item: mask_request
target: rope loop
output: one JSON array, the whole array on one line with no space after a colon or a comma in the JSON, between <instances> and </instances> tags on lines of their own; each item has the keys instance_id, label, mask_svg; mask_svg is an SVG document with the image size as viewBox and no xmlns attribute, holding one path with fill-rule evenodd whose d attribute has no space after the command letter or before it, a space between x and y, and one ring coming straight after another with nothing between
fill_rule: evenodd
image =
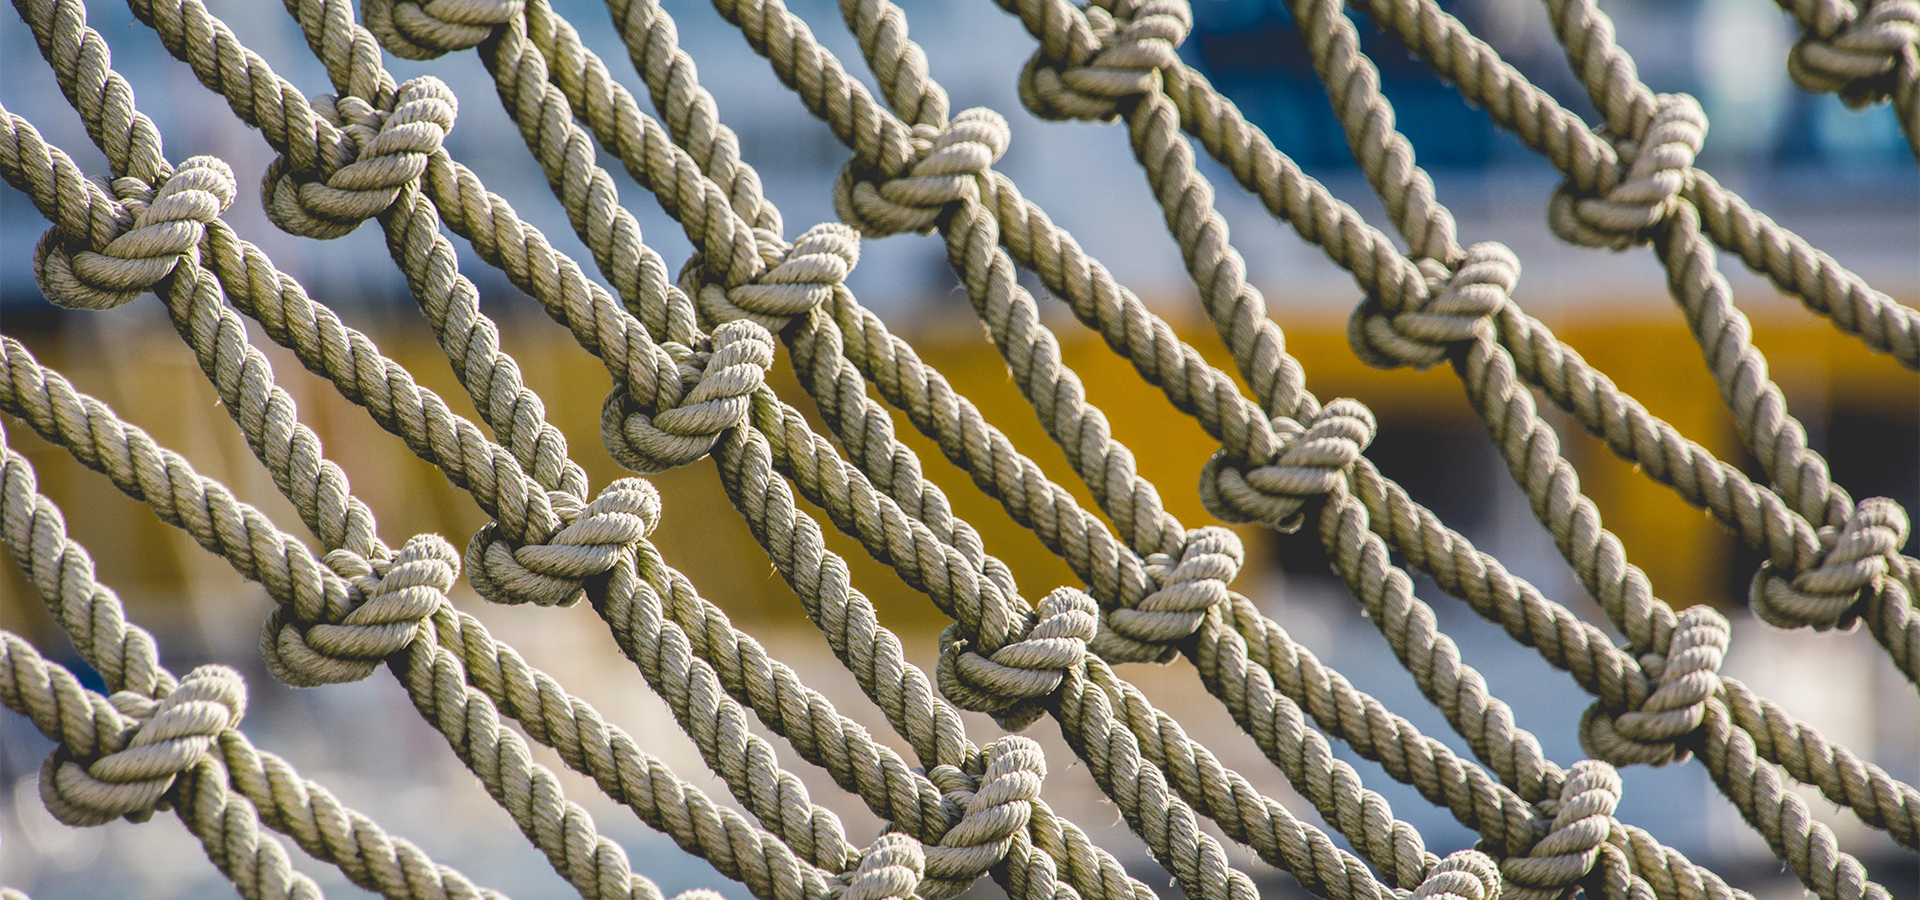
<instances>
[{"instance_id":1,"label":"rope loop","mask_svg":"<svg viewBox=\"0 0 1920 900\"><path fill-rule=\"evenodd\" d=\"M1581 760L1569 769L1558 799L1537 804L1540 812L1549 817L1545 833L1526 856L1503 859L1500 867L1509 900L1564 897L1580 884L1594 867L1615 824L1613 817L1622 795L1623 783L1613 766L1600 760Z\"/></svg>"},{"instance_id":2,"label":"rope loop","mask_svg":"<svg viewBox=\"0 0 1920 900\"><path fill-rule=\"evenodd\" d=\"M697 310L706 321L720 323L748 320L776 333L825 302L842 286L857 264L860 253L860 233L841 223L820 223L804 233L789 247L769 233L762 233L761 247L769 267L760 276L745 284L729 287L707 281L683 285L695 300ZM695 259L683 272L683 282L698 279L706 271Z\"/></svg>"},{"instance_id":3,"label":"rope loop","mask_svg":"<svg viewBox=\"0 0 1920 900\"><path fill-rule=\"evenodd\" d=\"M1238 534L1217 525L1189 530L1180 557L1162 553L1148 555L1145 567L1151 590L1134 605L1102 611L1101 629L1089 648L1108 662L1167 662L1178 652L1172 645L1197 632L1210 609L1229 600L1229 585L1238 575L1245 560L1245 551Z\"/></svg>"},{"instance_id":4,"label":"rope loop","mask_svg":"<svg viewBox=\"0 0 1920 900\"><path fill-rule=\"evenodd\" d=\"M348 582L346 612L335 620L305 621L289 607L277 608L268 618L263 630L261 651L269 669L280 681L301 688L360 681L371 675L382 661L410 645L424 622L446 603L448 594L458 577L460 559L454 547L438 535L425 534L413 537L389 559L372 561L348 550L334 550L324 561Z\"/></svg>"},{"instance_id":5,"label":"rope loop","mask_svg":"<svg viewBox=\"0 0 1920 900\"><path fill-rule=\"evenodd\" d=\"M1640 764L1658 766L1685 761L1691 754L1677 743L1703 724L1707 701L1721 688L1718 673L1731 639L1731 625L1723 615L1709 607L1696 605L1681 611L1666 655L1647 654L1640 663L1655 685L1653 691L1634 709L1614 714L1594 703L1584 714L1580 726L1581 745L1589 755L1617 766Z\"/></svg>"},{"instance_id":6,"label":"rope loop","mask_svg":"<svg viewBox=\"0 0 1920 900\"><path fill-rule=\"evenodd\" d=\"M1819 530L1824 552L1813 566L1792 576L1776 569L1771 562L1763 563L1751 583L1750 600L1757 617L1780 628L1846 629L1854 626L1866 604L1868 592L1893 573L1901 571L1899 554L1909 535L1910 522L1906 511L1896 502L1886 498L1868 498L1859 502L1854 512L1838 530L1828 526Z\"/></svg>"},{"instance_id":7,"label":"rope loop","mask_svg":"<svg viewBox=\"0 0 1920 900\"><path fill-rule=\"evenodd\" d=\"M440 150L444 139L454 126L458 101L450 88L434 76L422 76L400 85L389 109L377 108L360 97L322 95L311 100L315 113L341 130L351 161L328 173L297 172L284 152L268 167L262 193L269 218L283 230L296 235L318 239L335 239L354 231L362 222L385 211L408 185L414 184L425 172L430 155Z\"/></svg>"},{"instance_id":8,"label":"rope loop","mask_svg":"<svg viewBox=\"0 0 1920 900\"><path fill-rule=\"evenodd\" d=\"M763 385L774 358L774 338L756 322L742 319L725 323L714 330L708 351L688 354L679 367L679 380L643 403L624 383L614 386L602 408L602 438L610 454L623 467L642 474L662 472L703 459L727 430L747 423L752 397Z\"/></svg>"},{"instance_id":9,"label":"rope loop","mask_svg":"<svg viewBox=\"0 0 1920 900\"><path fill-rule=\"evenodd\" d=\"M1141 0L1119 15L1095 4L1083 9L1091 41L1045 40L1023 67L1018 83L1021 101L1028 110L1043 119L1111 122L1119 117L1123 101L1159 89L1159 71L1181 66L1178 50L1192 28L1191 9L1184 0Z\"/></svg>"},{"instance_id":10,"label":"rope loop","mask_svg":"<svg viewBox=\"0 0 1920 900\"><path fill-rule=\"evenodd\" d=\"M1499 900L1502 888L1502 879L1498 864L1484 852L1466 848L1441 859L1411 894L1410 900Z\"/></svg>"},{"instance_id":11,"label":"rope loop","mask_svg":"<svg viewBox=\"0 0 1920 900\"><path fill-rule=\"evenodd\" d=\"M493 522L481 529L468 544L466 560L470 583L480 595L495 603L569 607L585 597L585 581L611 571L623 555L630 553L657 527L662 509L657 490L646 480L626 477L612 482L584 507L576 496L563 492L549 492L553 507L563 526L541 543L512 544Z\"/></svg>"},{"instance_id":12,"label":"rope loop","mask_svg":"<svg viewBox=\"0 0 1920 900\"><path fill-rule=\"evenodd\" d=\"M232 170L224 161L208 155L187 159L156 190L133 178L118 179L114 188L126 198L121 203L126 228L97 249L77 242L49 228L36 248L34 275L49 302L68 309L107 310L124 304L151 290L171 273L184 255L195 252L205 235L205 229L232 205L238 190Z\"/></svg>"},{"instance_id":13,"label":"rope loop","mask_svg":"<svg viewBox=\"0 0 1920 900\"><path fill-rule=\"evenodd\" d=\"M1236 524L1261 523L1288 533L1301 527L1308 504L1330 492L1360 458L1377 433L1377 423L1371 411L1358 401L1342 398L1328 403L1308 428L1282 416L1271 421L1283 448L1272 463L1247 467L1220 450L1203 467L1199 490L1204 507L1218 519Z\"/></svg>"},{"instance_id":14,"label":"rope loop","mask_svg":"<svg viewBox=\"0 0 1920 900\"><path fill-rule=\"evenodd\" d=\"M508 24L524 13L525 0L366 0L363 17L365 26L388 52L408 60L427 60L478 46L491 36L496 28Z\"/></svg>"},{"instance_id":15,"label":"rope loop","mask_svg":"<svg viewBox=\"0 0 1920 900\"><path fill-rule=\"evenodd\" d=\"M62 823L77 827L101 825L123 816L140 822L159 809L177 777L201 763L221 734L238 726L247 706L247 689L240 674L227 666L207 665L189 672L172 692L157 700L123 691L112 696L113 704L132 719L131 727L114 743L120 748L91 760L75 756L62 744L43 764L40 781L41 794L49 811Z\"/></svg>"},{"instance_id":16,"label":"rope loop","mask_svg":"<svg viewBox=\"0 0 1920 900\"><path fill-rule=\"evenodd\" d=\"M958 634L958 625L951 625L942 632L937 677L941 692L961 708L992 714L1006 730L1018 731L1042 714L1044 700L1058 688L1067 672L1084 663L1087 644L1098 634L1098 604L1080 589L1065 587L1054 590L1038 607L1038 621L1027 635L985 654Z\"/></svg>"},{"instance_id":17,"label":"rope loop","mask_svg":"<svg viewBox=\"0 0 1920 900\"><path fill-rule=\"evenodd\" d=\"M1654 114L1638 139L1615 141L1624 172L1615 184L1596 195L1579 191L1567 180L1551 196L1548 211L1549 228L1561 239L1573 244L1622 250L1649 242L1652 230L1666 219L1677 205L1707 131L1708 120L1698 101L1689 94L1659 94Z\"/></svg>"},{"instance_id":18,"label":"rope loop","mask_svg":"<svg viewBox=\"0 0 1920 900\"><path fill-rule=\"evenodd\" d=\"M1827 29L1809 30L1793 45L1788 57L1788 72L1793 81L1804 90L1814 93L1835 93L1850 107L1860 108L1889 99L1894 93L1902 58L1912 59L1920 48L1920 0L1867 0L1865 13L1847 19L1857 8L1852 4L1832 4L1830 9L1841 17Z\"/></svg>"},{"instance_id":19,"label":"rope loop","mask_svg":"<svg viewBox=\"0 0 1920 900\"><path fill-rule=\"evenodd\" d=\"M904 834L891 832L882 835L863 851L855 869L843 877L833 892L834 900L911 900L919 890L925 867L925 856L919 842Z\"/></svg>"},{"instance_id":20,"label":"rope loop","mask_svg":"<svg viewBox=\"0 0 1920 900\"><path fill-rule=\"evenodd\" d=\"M905 232L928 234L935 230L940 215L953 203L980 196L976 179L985 175L1003 156L1011 143L1011 131L1003 115L991 109L974 108L961 111L942 129L923 124L914 126L911 141L915 156L902 172L891 177L853 160L844 165L836 181L833 194L836 214L864 235L877 238Z\"/></svg>"},{"instance_id":21,"label":"rope loop","mask_svg":"<svg viewBox=\"0 0 1920 900\"><path fill-rule=\"evenodd\" d=\"M1027 829L1034 802L1039 799L1047 770L1044 752L1036 742L1023 736L1007 735L985 748L985 769L976 779L950 765L935 766L927 775L943 792L943 799L962 810L960 820L943 835L937 845L925 848L925 877L920 893L931 900L959 895L1004 859L1018 834Z\"/></svg>"},{"instance_id":22,"label":"rope loop","mask_svg":"<svg viewBox=\"0 0 1920 900\"><path fill-rule=\"evenodd\" d=\"M1364 362L1382 370L1408 366L1421 371L1444 361L1452 347L1474 339L1491 327L1491 320L1509 301L1522 271L1519 259L1506 245L1496 242L1483 242L1469 247L1459 265L1449 272L1432 260L1424 260L1421 267L1431 282L1424 297L1416 297L1396 311L1378 297L1370 297L1356 308L1349 320L1348 337L1353 351Z\"/></svg>"}]
</instances>

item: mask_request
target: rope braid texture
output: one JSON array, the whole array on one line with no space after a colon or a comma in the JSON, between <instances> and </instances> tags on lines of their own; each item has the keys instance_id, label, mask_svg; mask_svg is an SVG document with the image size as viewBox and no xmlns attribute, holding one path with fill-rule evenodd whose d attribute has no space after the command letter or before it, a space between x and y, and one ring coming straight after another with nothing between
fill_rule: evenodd
<instances>
[{"instance_id":1,"label":"rope braid texture","mask_svg":"<svg viewBox=\"0 0 1920 900\"><path fill-rule=\"evenodd\" d=\"M1754 582L1755 611L1782 627L1867 627L1909 679L1920 669L1920 563L1900 555L1908 519L1890 500L1851 501L1786 409L1715 266L1716 243L1873 348L1920 369L1920 319L1691 167L1706 128L1696 103L1647 91L1592 3L1550 1L1553 24L1607 121L1597 134L1522 79L1429 0L1355 4L1569 176L1547 207L1556 234L1590 246L1653 244L1767 483L1756 483L1640 408L1512 301L1520 264L1498 244L1461 247L1337 3L1293 4L1353 149L1408 248L1406 255L1283 156L1174 53L1191 24L1183 1L1001 0L1041 42L1020 77L1022 102L1044 118L1122 119L1212 317L1254 396L1247 398L992 168L1011 140L1005 120L985 109L953 115L899 9L882 0L842 0L842 13L882 89L883 107L775 0L714 3L854 153L833 190L839 217L791 240L657 3L610 0L609 9L660 119L649 116L543 0L369 0L363 29L348 1L287 0L338 94L307 100L195 0L131 0L136 15L278 152L263 189L270 219L294 235L333 239L374 218L491 439L319 303L219 218L236 196L232 171L208 157L172 166L78 0L15 0L114 176L102 189L23 120L0 111L0 169L54 224L36 252L36 277L58 305L104 311L155 291L258 456L326 552L316 555L5 338L0 405L265 585L278 602L261 644L273 673L298 686L364 678L386 662L424 715L582 897L660 897L498 720L502 712L642 818L764 898L952 896L986 873L1019 898L1147 898L1152 893L1039 798L1046 761L1023 737L971 743L955 707L991 713L1011 730L1047 714L1189 897L1252 898L1253 884L1198 825L1203 816L1323 897L1745 896L1614 815L1623 788L1612 766L1702 758L1715 780L1801 879L1823 898L1887 896L1778 780L1784 770L1910 848L1920 847L1920 795L1717 672L1731 632L1717 612L1667 607L1604 529L1522 383L1538 388L1609 445L1770 555ZM42 777L48 808L78 824L177 808L244 896L318 896L261 823L383 896L493 896L338 803L239 734L245 685L219 666L174 678L104 586L17 454L6 456L4 538L62 625L116 693L101 698L8 634L5 701L61 744ZM1354 276L1367 297L1352 319L1355 352L1377 366L1454 364L1539 515L1629 645L1623 650L1448 529L1364 459L1376 425L1364 405L1314 399L1226 233L1182 130ZM919 759L911 768L738 630L647 542L664 515L650 484L624 478L594 494L457 267L443 224L533 297L609 368L602 436L615 461L643 475L715 457L724 487L828 641ZM446 601L462 559L432 534L391 549L246 336L243 314L471 495L493 521L470 541L464 564L474 588L494 602L593 606L758 827L692 788ZM1476 758L1463 760L1327 668L1230 587L1245 557L1235 533L1175 521L1086 395L1014 269L1025 267L1222 444L1200 477L1207 508L1224 521L1317 530L1344 581ZM845 288L861 240L906 231L939 232L991 339L1100 511L1084 510ZM398 84L380 63L381 48L413 60L476 48L611 292L593 281L440 146L458 113L453 93L432 77ZM1390 549L1595 693L1580 733L1593 759L1558 768L1459 656ZM1889 98L1911 140L1916 106L1912 3L1883 0L1867 8L1783 3L1807 31L1788 63L1796 82L1861 105ZM1182 656L1355 855L1220 764L1109 666ZM1032 604L895 436L891 405L1085 580ZM951 617L934 679L909 664L787 483ZM1482 834L1482 848L1438 859L1329 746L1330 733ZM862 851L745 724L748 711L891 825ZM596 162L596 141L684 228L696 254L673 278ZM832 438L766 387L777 335Z\"/></svg>"},{"instance_id":2,"label":"rope braid texture","mask_svg":"<svg viewBox=\"0 0 1920 900\"><path fill-rule=\"evenodd\" d=\"M643 645L649 645L649 647L654 646L657 641L645 641L645 637L641 637L641 641L643 641ZM900 770L904 770L904 766L900 766L897 764L896 768L900 768ZM620 746L616 746L616 750L620 750ZM624 735L618 735L618 737L622 737L624 740ZM641 505L645 505L645 501L642 502ZM922 779L922 783L925 783L924 779ZM628 491L628 493L632 493L632 491ZM718 691L714 691L714 693L718 693ZM471 428L468 425L467 428ZM710 675L707 676L710 677ZM934 799L937 800L937 798ZM985 814L985 812L982 813Z\"/></svg>"},{"instance_id":3,"label":"rope braid texture","mask_svg":"<svg viewBox=\"0 0 1920 900\"><path fill-rule=\"evenodd\" d=\"M964 660L964 656L959 656L961 657L963 661ZM1246 791L1246 789L1242 789L1242 791ZM1275 810L1277 810L1277 806L1275 806ZM803 243L805 239L807 238L803 238Z\"/></svg>"},{"instance_id":4,"label":"rope braid texture","mask_svg":"<svg viewBox=\"0 0 1920 900\"><path fill-rule=\"evenodd\" d=\"M1397 186L1397 189L1403 191L1405 196L1412 196L1416 198L1422 193L1420 184L1417 182L1411 185L1402 184ZM1416 235L1408 235L1409 243L1417 248L1421 246L1423 242L1420 236ZM1390 196L1382 198L1387 200L1390 212L1394 210L1395 197ZM1442 218L1440 221L1447 231L1451 231L1451 226L1450 219L1446 219ZM1249 380L1256 384L1262 383L1257 375L1249 374ZM1462 271L1462 275L1470 275L1472 270L1471 267L1471 260L1468 260L1470 264L1466 271ZM1170 222L1174 220L1175 216L1170 209L1169 214ZM1403 215L1396 216L1404 221L1408 217ZM1152 163L1148 161L1149 170L1151 175L1152 169ZM1364 161L1367 157L1363 152L1361 157ZM1430 194L1430 187L1428 187L1425 192ZM1315 34L1319 34L1319 31L1310 31ZM1191 197L1191 192L1188 192L1186 196ZM1440 580L1444 583L1447 579L1443 578ZM1204 138L1205 134L1201 132L1201 136ZM1235 171L1241 171L1237 166ZM1424 176L1421 176L1421 181L1424 181ZM1223 158L1222 162L1229 162ZM1138 137L1138 132L1136 129L1136 137ZM1494 258L1498 260L1497 253ZM1226 326L1223 323L1223 330ZM1364 333L1362 333L1361 337L1364 337ZM1337 29L1334 33L1338 34ZM1357 216L1354 220L1357 221Z\"/></svg>"}]
</instances>

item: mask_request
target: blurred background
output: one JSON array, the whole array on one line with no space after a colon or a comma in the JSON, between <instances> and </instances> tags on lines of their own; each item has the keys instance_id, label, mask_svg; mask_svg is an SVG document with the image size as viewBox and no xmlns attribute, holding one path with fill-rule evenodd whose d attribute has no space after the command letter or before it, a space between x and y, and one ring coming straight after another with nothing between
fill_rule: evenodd
<instances>
[{"instance_id":1,"label":"blurred background","mask_svg":"<svg viewBox=\"0 0 1920 900\"><path fill-rule=\"evenodd\" d=\"M217 660L249 674L248 735L379 822L486 885L525 898L569 892L383 672L360 684L298 691L273 682L258 660L258 630L272 604L263 592L13 419L4 427L139 623L155 632L174 671ZM1793 24L1767 0L1611 0L1603 4L1650 86L1697 95L1713 120L1701 166L1901 302L1920 303L1920 179L1887 107L1859 111L1797 91L1784 75ZM1361 19L1358 25L1401 123L1469 241L1504 240L1527 265L1516 299L1649 408L1707 447L1754 472L1648 249L1619 254L1562 246L1543 225L1554 172ZM1378 411L1382 430L1368 455L1423 503L1550 596L1606 628L1513 484L1450 371L1377 373L1352 358L1343 328L1358 294L1350 278L1207 165L1239 247L1319 397L1354 396ZM1746 587L1759 557L1562 418L1549 412L1601 513L1670 605L1712 604L1732 617L1737 635L1724 669L1907 782L1920 781L1920 717L1914 693L1867 635L1771 631L1746 612ZM904 5L954 108L988 104L1010 118L1015 139L999 168L1217 364L1230 370L1118 126L1042 123L1020 108L1014 84L1034 41L990 0L926 0ZM32 278L32 246L47 224L21 194L0 187L0 312L6 333L295 533L300 528L151 297L104 314L61 312L44 301ZM374 226L329 243L290 238L265 221L256 184L272 153L120 6L101 0L88 13L165 136L170 159L216 153L241 173L242 195L226 218L312 292L471 417ZM1722 261L1776 378L1846 489L1920 508L1920 378L1843 336L1732 262ZM37 771L50 746L23 717L0 713L0 880L42 898L232 896L176 819L75 830L55 823L38 800ZM877 736L892 736L811 627L703 463L657 477L667 509L655 542L704 594ZM1310 172L1384 228L1283 4L1268 0L1195 0L1196 27L1182 52ZM976 324L935 236L868 241L850 286L1063 485L1075 484ZM832 216L829 187L847 154L712 8L694 0L662 0L792 234ZM1329 571L1315 536L1246 531L1250 560L1237 585L1314 652L1427 732L1464 751ZM456 602L718 800L727 795L590 610L507 609L483 603L462 586ZM460 544L485 521L473 503L275 345L256 340L392 542L433 530ZM1622 816L1764 899L1802 894L1697 764L1627 770ZM1030 282L1093 397L1182 521L1206 523L1193 488L1210 441ZM499 274L468 254L462 268L597 487L619 476L597 439L606 372ZM424 64L388 59L398 78L435 73L464 101L448 148L568 254L590 263L471 52ZM1558 763L1581 759L1575 726L1588 701L1572 681L1420 579L1446 630ZM1189 666L1123 670L1222 758L1308 821L1320 821L1202 689ZM107 171L21 22L0 18L0 101L95 173ZM1442 0L1512 63L1590 121L1596 120L1532 0ZM541 749L540 757L665 892L708 886L741 900L747 892L651 831ZM1176 893L1045 720L1028 730L1049 748L1048 798L1156 889ZM1032 597L1074 578L903 423L902 434ZM209 6L302 91L331 90L290 18L269 3L209 0ZM829 535L882 616L930 670L944 618L854 544ZM1896 896L1920 896L1914 856L1809 792L1811 808ZM0 625L86 672L17 569L0 565ZM1442 855L1473 841L1453 819L1350 753L1347 758ZM553 0L626 85L645 96L601 7L587 0ZM690 245L650 197L603 157L651 245L677 266ZM783 758L863 843L880 823L790 752ZM791 0L824 42L864 80L857 50L828 0ZM1229 844L1238 862L1275 896L1303 895L1293 881ZM360 896L332 868L296 860L335 896ZM781 365L775 383L797 407L812 408ZM975 741L997 734L990 720L968 714Z\"/></svg>"}]
</instances>

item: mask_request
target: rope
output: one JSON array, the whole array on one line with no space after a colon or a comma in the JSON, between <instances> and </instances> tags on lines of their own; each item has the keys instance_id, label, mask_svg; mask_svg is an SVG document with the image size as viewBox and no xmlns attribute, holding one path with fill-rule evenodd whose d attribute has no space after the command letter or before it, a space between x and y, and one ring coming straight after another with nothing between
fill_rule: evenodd
<instances>
[{"instance_id":1,"label":"rope","mask_svg":"<svg viewBox=\"0 0 1920 900\"><path fill-rule=\"evenodd\" d=\"M1520 260L1498 243L1462 244L1338 2L1290 4L1347 139L1401 244L1298 169L1178 55L1193 20L1184 0L998 0L1039 42L1018 76L1022 103L1042 118L1121 122L1240 380L1211 365L995 168L1014 136L998 112L952 109L898 7L885 0L842 0L841 15L879 87L879 101L777 0L726 0L714 6L852 152L832 190L837 217L791 239L655 0L609 0L609 13L654 106L650 115L545 0L368 0L362 27L349 0L288 0L336 93L307 99L195 0L131 0L136 16L275 151L262 191L270 221L296 236L335 239L373 219L485 430L452 410L224 222L238 179L218 158L171 162L79 0L15 3L112 173L97 183L23 119L0 110L0 173L53 223L35 250L35 278L57 306L104 313L155 292L248 443L322 548L315 552L38 362L12 337L0 341L0 406L269 589L262 655L281 681L318 687L392 671L421 713L582 897L660 898L501 721L504 714L602 791L764 900L950 898L987 874L1021 900L1147 900L1153 893L1042 800L1048 761L1025 737L973 742L958 710L984 711L1011 732L1046 716L1189 897L1246 900L1257 893L1201 819L1324 898L1734 898L1746 895L1617 817L1621 766L1699 761L1790 869L1824 900L1888 896L1778 775L1808 784L1909 849L1920 849L1920 793L1719 672L1733 629L1714 609L1672 610L1606 530L1528 389L1537 390L1613 449L1767 555L1751 589L1755 614L1780 628L1866 628L1909 680L1920 680L1920 563L1906 556L1907 511L1842 490L1789 411L1718 268L1717 245L1873 349L1920 369L1920 313L1898 304L1695 168L1708 125L1696 101L1648 90L1589 0L1548 0L1549 20L1604 122L1590 130L1430 0L1370 0L1354 6L1566 175L1544 204L1549 229L1570 243L1617 249L1650 243L1763 478L1751 478L1651 414L1520 308ZM58 744L42 769L42 799L62 821L87 825L174 808L244 897L319 896L263 824L383 897L498 897L386 832L244 737L245 682L222 665L170 674L150 634L130 622L16 452L0 460L0 536L110 695L94 694L20 638L0 632L0 698ZM1452 366L1539 517L1627 646L1512 575L1379 474L1365 456L1378 424L1362 403L1317 399L1246 274L1189 137L1362 288L1348 331L1355 354L1380 368ZM643 476L712 459L732 503L917 766L841 714L670 567L648 538L668 516L650 483L627 477L593 491L458 266L445 226L532 297L609 371L601 438L614 461ZM1092 402L1015 268L1023 267L1221 445L1199 474L1203 505L1218 520L1317 534L1344 583L1474 758L1464 758L1348 683L1233 589L1246 553L1234 531L1179 523ZM862 239L938 233L991 342L1094 505L1053 481L847 288ZM448 602L461 570L486 600L549 606L589 603L748 815L717 805ZM434 534L390 546L248 336L247 319L470 495L491 520L460 552ZM1920 19L1911 0L1781 4L1804 31L1785 63L1796 84L1861 106L1887 101L1920 156ZM446 152L458 99L434 76L397 82L380 51L417 61L475 49L609 291ZM1578 731L1590 758L1561 769L1460 655L1394 553L1595 695ZM1226 767L1112 667L1181 658L1352 852ZM1032 603L895 432L897 410L1081 579ZM911 664L795 492L951 618L932 677ZM1330 746L1337 738L1481 835L1480 849L1438 858ZM889 824L860 848L748 724L749 715ZM596 142L680 225L696 252L673 276L597 161ZM827 434L766 384L783 347Z\"/></svg>"}]
</instances>

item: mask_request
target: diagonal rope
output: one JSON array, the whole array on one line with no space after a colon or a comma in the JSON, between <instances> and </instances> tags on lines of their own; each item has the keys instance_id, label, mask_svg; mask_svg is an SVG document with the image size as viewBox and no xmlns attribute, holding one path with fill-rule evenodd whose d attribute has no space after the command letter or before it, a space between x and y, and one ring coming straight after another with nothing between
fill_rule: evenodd
<instances>
[{"instance_id":1,"label":"diagonal rope","mask_svg":"<svg viewBox=\"0 0 1920 900\"><path fill-rule=\"evenodd\" d=\"M1779 777L1805 782L1911 849L1920 794L1718 671L1731 631L1717 612L1668 607L1603 526L1527 388L1539 390L1605 443L1770 556L1754 581L1754 610L1774 625L1831 628L1861 622L1910 678L1920 658L1920 564L1901 554L1908 518L1891 500L1851 500L1787 409L1715 262L1717 244L1872 348L1914 366L1916 316L1694 168L1706 121L1690 98L1652 94L1590 1L1548 0L1549 18L1606 123L1591 132L1429 0L1357 5L1568 177L1547 207L1556 234L1595 247L1651 242L1766 483L1757 483L1652 415L1514 303L1519 261L1499 245L1467 245L1403 136L1340 3L1299 0L1292 7L1350 145L1408 252L1296 167L1176 54L1192 22L1182 0L1003 0L1040 42L1020 77L1023 104L1045 118L1120 119L1251 400L993 168L1012 136L997 113L951 110L899 8L883 0L842 0L841 12L886 100L878 103L778 0L716 0L716 8L854 153L833 191L840 218L791 239L654 0L611 0L608 9L659 118L649 115L544 0L369 0L361 28L350 0L287 0L337 94L306 99L196 0L133 0L135 14L278 153L263 188L270 220L298 236L337 238L373 218L490 438L310 295L221 219L236 192L232 171L209 157L171 164L78 0L15 0L112 174L103 186L1 109L0 171L54 223L36 252L36 277L56 304L104 311L155 291L260 462L328 553L319 557L5 338L0 405L267 587L276 602L261 648L278 677L307 686L366 677L384 661L453 749L581 896L660 897L499 721L502 712L622 805L764 899L950 897L986 873L1022 900L1143 899L1152 893L1041 799L1046 761L1024 738L970 741L957 709L987 711L1009 730L1048 714L1131 826L1192 897L1253 897L1201 817L1324 897L1744 897L1616 813L1624 786L1605 761L1556 766L1440 630L1393 551L1596 695L1580 727L1588 752L1623 765L1695 757L1795 874L1824 899L1886 896ZM337 802L239 733L245 683L220 666L175 678L102 586L19 456L4 464L6 539L59 620L119 693L103 699L8 634L5 699L59 743L42 783L50 810L91 823L174 804L243 896L316 896L262 823L384 896L490 896ZM1350 335L1361 358L1380 366L1451 364L1568 562L1629 642L1624 649L1476 549L1367 462L1375 421L1359 403L1315 399L1233 247L1188 135L1364 289ZM714 456L723 487L840 658L922 764L912 768L727 621L647 540L663 510L643 479L590 489L460 271L444 225L528 293L609 369L602 437L615 461L644 475ZM758 827L680 780L446 600L462 560L434 535L390 548L248 338L246 318L467 492L492 520L469 544L464 567L478 592L496 602L591 605ZM1348 683L1231 587L1245 556L1234 533L1175 520L1069 368L1014 266L1024 267L1221 444L1200 485L1215 516L1288 530L1313 526L1347 587L1474 756L1466 761ZM1085 510L844 286L865 236L938 231L991 342L1099 511ZM394 80L381 48L414 60L475 48L610 290L595 282L442 148L458 102L437 79ZM1887 100L1911 140L1917 105L1911 2L1783 4L1807 32L1786 63L1796 83L1861 106ZM1354 853L1229 770L1109 665L1188 657L1204 684ZM896 435L896 410L1086 582L1032 603ZM910 664L794 491L952 618L933 678ZM1329 747L1337 737L1481 834L1485 851L1438 858ZM750 714L898 830L858 849L746 723ZM597 160L597 142L680 224L696 255L671 276ZM776 334L827 428L825 436L766 386Z\"/></svg>"}]
</instances>

